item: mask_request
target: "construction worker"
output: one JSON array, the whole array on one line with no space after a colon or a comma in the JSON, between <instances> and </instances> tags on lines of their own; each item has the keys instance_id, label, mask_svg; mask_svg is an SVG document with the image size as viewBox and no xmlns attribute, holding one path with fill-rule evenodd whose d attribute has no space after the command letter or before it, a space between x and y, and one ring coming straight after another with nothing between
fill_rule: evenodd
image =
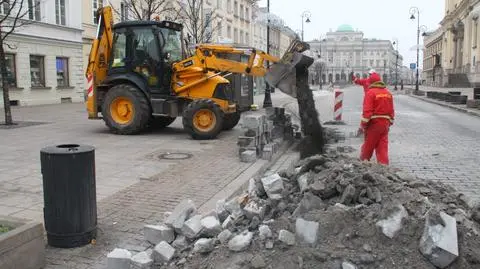
<instances>
[{"instance_id":1,"label":"construction worker","mask_svg":"<svg viewBox=\"0 0 480 269\"><path fill-rule=\"evenodd\" d=\"M363 110L360 128L365 135L364 139L365 139L361 149L360 160L369 162L375 150L377 162L384 165L389 165L388 148L388 136L390 127L393 123L394 119L394 111L393 96L387 88L385 83L381 81L380 76L370 76L370 80L371 84L365 94L363 104Z\"/></svg>"},{"instance_id":2,"label":"construction worker","mask_svg":"<svg viewBox=\"0 0 480 269\"><path fill-rule=\"evenodd\" d=\"M357 77L353 75L352 80L355 84L363 86L364 90L364 92L365 94L368 90L371 83L372 85L373 81L377 81L381 80L380 75L378 75L374 69L371 69L369 72L369 77L364 79L357 78Z\"/></svg>"}]
</instances>

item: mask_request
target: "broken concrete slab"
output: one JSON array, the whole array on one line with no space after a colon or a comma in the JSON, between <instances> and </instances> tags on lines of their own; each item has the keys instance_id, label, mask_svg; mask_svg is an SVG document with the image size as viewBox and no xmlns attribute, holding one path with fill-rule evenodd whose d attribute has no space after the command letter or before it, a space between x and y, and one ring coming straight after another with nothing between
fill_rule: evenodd
<instances>
[{"instance_id":1,"label":"broken concrete slab","mask_svg":"<svg viewBox=\"0 0 480 269\"><path fill-rule=\"evenodd\" d=\"M261 179L265 191L270 199L274 200L278 200L282 198L282 194L281 193L283 192L284 188L283 180L278 173L276 173L269 176L265 177Z\"/></svg>"},{"instance_id":2,"label":"broken concrete slab","mask_svg":"<svg viewBox=\"0 0 480 269\"><path fill-rule=\"evenodd\" d=\"M306 194L305 192L303 199L301 200L299 205L292 214L294 217L301 216L306 213L312 210L321 209L325 207L325 205L321 198L309 192L307 192Z\"/></svg>"},{"instance_id":3,"label":"broken concrete slab","mask_svg":"<svg viewBox=\"0 0 480 269\"><path fill-rule=\"evenodd\" d=\"M154 248L152 256L155 263L164 263L168 262L174 257L176 250L169 244L165 241L163 241L158 244Z\"/></svg>"},{"instance_id":4,"label":"broken concrete slab","mask_svg":"<svg viewBox=\"0 0 480 269\"><path fill-rule=\"evenodd\" d=\"M311 246L315 246L316 244L319 226L319 223L312 221L308 221L301 218L297 218L296 223L296 236L297 240L303 244L305 244Z\"/></svg>"},{"instance_id":5,"label":"broken concrete slab","mask_svg":"<svg viewBox=\"0 0 480 269\"><path fill-rule=\"evenodd\" d=\"M243 209L247 218L251 219L256 216L257 217L260 219L263 219L265 214L266 208L263 204L264 203L260 204L261 203L254 200L252 200L248 202Z\"/></svg>"},{"instance_id":6,"label":"broken concrete slab","mask_svg":"<svg viewBox=\"0 0 480 269\"><path fill-rule=\"evenodd\" d=\"M206 216L208 217L204 217L201 221L202 230L202 234L203 234L209 237L214 237L218 235L222 230L221 224L217 218L213 216Z\"/></svg>"},{"instance_id":7,"label":"broken concrete slab","mask_svg":"<svg viewBox=\"0 0 480 269\"><path fill-rule=\"evenodd\" d=\"M143 251L135 255L131 258L131 263L132 269L147 269L151 268L152 264L153 264L153 260L148 252Z\"/></svg>"},{"instance_id":8,"label":"broken concrete slab","mask_svg":"<svg viewBox=\"0 0 480 269\"><path fill-rule=\"evenodd\" d=\"M439 268L446 268L459 256L458 245L457 228L456 219L443 212L431 212L427 217L424 232L420 240L419 250L432 264Z\"/></svg>"},{"instance_id":9,"label":"broken concrete slab","mask_svg":"<svg viewBox=\"0 0 480 269\"><path fill-rule=\"evenodd\" d=\"M402 223L403 219L408 217L408 213L404 207L402 206L404 205L399 205L395 207L395 212L386 219L378 221L375 226L381 227L382 231L384 235L390 238L394 238L399 231L400 231L402 227Z\"/></svg>"},{"instance_id":10,"label":"broken concrete slab","mask_svg":"<svg viewBox=\"0 0 480 269\"><path fill-rule=\"evenodd\" d=\"M132 255L130 251L124 249L116 248L114 250L110 252L107 256L107 269L130 269L130 264Z\"/></svg>"},{"instance_id":11,"label":"broken concrete slab","mask_svg":"<svg viewBox=\"0 0 480 269\"><path fill-rule=\"evenodd\" d=\"M244 213L242 209L242 204L241 206L242 201L243 200L238 197L234 197L225 204L225 207L226 209L234 219L244 215Z\"/></svg>"},{"instance_id":12,"label":"broken concrete slab","mask_svg":"<svg viewBox=\"0 0 480 269\"><path fill-rule=\"evenodd\" d=\"M155 245L162 241L165 241L169 243L173 242L175 238L175 234L173 229L164 225L145 225L144 228L144 236L145 240L149 242L154 245Z\"/></svg>"},{"instance_id":13,"label":"broken concrete slab","mask_svg":"<svg viewBox=\"0 0 480 269\"><path fill-rule=\"evenodd\" d=\"M194 243L194 247L193 251L196 252L204 254L213 251L214 247L214 240L210 238L210 239L205 238L201 238Z\"/></svg>"},{"instance_id":14,"label":"broken concrete slab","mask_svg":"<svg viewBox=\"0 0 480 269\"><path fill-rule=\"evenodd\" d=\"M224 199L222 199L217 201L215 209L217 216L220 222L222 222L228 217L229 213L226 208L226 200Z\"/></svg>"},{"instance_id":15,"label":"broken concrete slab","mask_svg":"<svg viewBox=\"0 0 480 269\"><path fill-rule=\"evenodd\" d=\"M247 151L243 151L240 155L240 158L241 162L247 163L251 163L256 161L257 157L257 152L252 150L245 150Z\"/></svg>"},{"instance_id":16,"label":"broken concrete slab","mask_svg":"<svg viewBox=\"0 0 480 269\"><path fill-rule=\"evenodd\" d=\"M232 232L229 230L223 230L217 237L217 238L220 242L220 243L224 244L228 242L232 236Z\"/></svg>"},{"instance_id":17,"label":"broken concrete slab","mask_svg":"<svg viewBox=\"0 0 480 269\"><path fill-rule=\"evenodd\" d=\"M269 238L272 238L272 232L268 225L260 225L259 230L259 236L260 240L265 240Z\"/></svg>"},{"instance_id":18,"label":"broken concrete slab","mask_svg":"<svg viewBox=\"0 0 480 269\"><path fill-rule=\"evenodd\" d=\"M234 236L233 238L229 240L228 244L229 250L237 252L242 251L248 248L249 247L253 237L253 233L247 230L238 235Z\"/></svg>"},{"instance_id":19,"label":"broken concrete slab","mask_svg":"<svg viewBox=\"0 0 480 269\"><path fill-rule=\"evenodd\" d=\"M180 235L173 241L172 246L175 248L179 250L181 250L185 249L188 245L188 243L185 236L181 235Z\"/></svg>"},{"instance_id":20,"label":"broken concrete slab","mask_svg":"<svg viewBox=\"0 0 480 269\"><path fill-rule=\"evenodd\" d=\"M165 224L168 226L173 228L177 231L179 231L183 226L184 222L192 216L196 214L197 210L195 205L193 201L191 200L184 200L178 204L167 219L166 218Z\"/></svg>"},{"instance_id":21,"label":"broken concrete slab","mask_svg":"<svg viewBox=\"0 0 480 269\"><path fill-rule=\"evenodd\" d=\"M194 239L195 238L199 235L202 230L202 223L201 225L202 216L200 215L196 215L184 222L184 224L181 230L181 234L190 239Z\"/></svg>"},{"instance_id":22,"label":"broken concrete slab","mask_svg":"<svg viewBox=\"0 0 480 269\"><path fill-rule=\"evenodd\" d=\"M234 224L234 220L232 216L230 215L229 215L222 224L222 228L225 229L230 229Z\"/></svg>"},{"instance_id":23,"label":"broken concrete slab","mask_svg":"<svg viewBox=\"0 0 480 269\"><path fill-rule=\"evenodd\" d=\"M295 239L295 235L292 233L286 230L280 230L279 233L278 240L290 246L295 245L296 240Z\"/></svg>"}]
</instances>

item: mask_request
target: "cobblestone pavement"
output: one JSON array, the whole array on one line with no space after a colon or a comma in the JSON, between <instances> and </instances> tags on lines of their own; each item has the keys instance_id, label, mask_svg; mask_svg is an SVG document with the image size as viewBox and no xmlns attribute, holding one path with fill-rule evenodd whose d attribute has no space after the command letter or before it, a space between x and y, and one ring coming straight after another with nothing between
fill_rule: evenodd
<instances>
[{"instance_id":1,"label":"cobblestone pavement","mask_svg":"<svg viewBox=\"0 0 480 269\"><path fill-rule=\"evenodd\" d=\"M395 125L391 127L390 142L390 153L391 165L412 173L421 178L441 181L450 184L473 201L478 201L480 197L480 155L480 142L477 137L480 132L480 118L434 104L429 103L394 91L396 115ZM363 94L363 90L359 87L350 87L345 89L344 110L343 118L348 124L344 129L346 133L355 131L359 124ZM359 149L362 142L360 138L352 138L345 142Z\"/></svg>"}]
</instances>

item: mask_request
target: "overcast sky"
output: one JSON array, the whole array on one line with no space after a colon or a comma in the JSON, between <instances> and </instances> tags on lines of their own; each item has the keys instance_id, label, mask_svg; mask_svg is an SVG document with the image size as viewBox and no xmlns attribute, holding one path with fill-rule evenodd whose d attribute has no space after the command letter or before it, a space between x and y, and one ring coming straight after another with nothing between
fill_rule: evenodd
<instances>
[{"instance_id":1,"label":"overcast sky","mask_svg":"<svg viewBox=\"0 0 480 269\"><path fill-rule=\"evenodd\" d=\"M410 8L414 6L418 7L420 11L420 25L425 25L429 31L436 29L444 15L445 0L347 0L270 0L270 11L278 15L284 19L287 25L295 31L301 29L301 14L307 9L311 14L311 23L304 23L305 35L305 40L310 40L316 38L332 29L334 31L342 24L348 24L364 33L365 37L391 40L395 38L399 40L399 50L404 58L404 66L416 61L416 53L415 49L416 39L417 21L410 20ZM260 6L266 6L267 0L260 0Z\"/></svg>"}]
</instances>

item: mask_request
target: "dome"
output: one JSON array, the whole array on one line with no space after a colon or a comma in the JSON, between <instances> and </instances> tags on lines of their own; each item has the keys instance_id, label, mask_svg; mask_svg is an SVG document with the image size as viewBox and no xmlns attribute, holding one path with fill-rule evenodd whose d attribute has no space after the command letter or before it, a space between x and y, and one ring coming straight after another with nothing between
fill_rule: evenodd
<instances>
[{"instance_id":1,"label":"dome","mask_svg":"<svg viewBox=\"0 0 480 269\"><path fill-rule=\"evenodd\" d=\"M337 30L337 32L354 32L354 30L352 26L347 24L342 24L344 25L340 25Z\"/></svg>"}]
</instances>

